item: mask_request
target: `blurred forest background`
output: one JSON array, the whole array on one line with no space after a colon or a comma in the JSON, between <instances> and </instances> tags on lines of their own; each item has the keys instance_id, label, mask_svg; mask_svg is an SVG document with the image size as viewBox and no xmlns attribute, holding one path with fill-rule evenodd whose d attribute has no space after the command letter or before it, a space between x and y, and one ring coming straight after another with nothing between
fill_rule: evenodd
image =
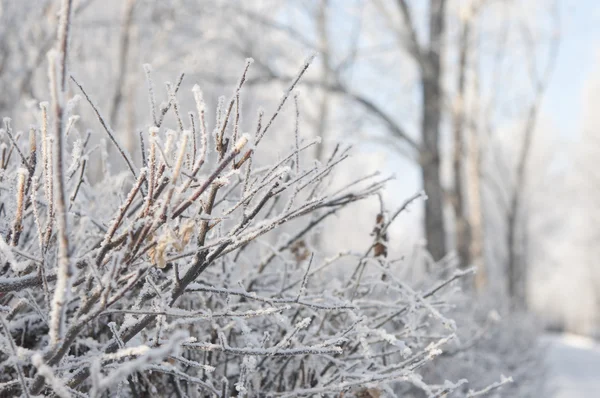
<instances>
[{"instance_id":1,"label":"blurred forest background","mask_svg":"<svg viewBox=\"0 0 600 398\"><path fill-rule=\"evenodd\" d=\"M318 54L301 84L302 135L323 138L314 155L319 159L327 158L337 142L354 143L354 157L345 170L349 181L357 170L394 174L384 194L391 209L423 189L429 199L411 205L403 220L388 231L388 251L409 258L413 277L445 262L478 269L471 288L494 299L500 311L527 310L538 314L548 327L600 336L600 279L598 234L600 173L596 167L600 149L598 106L600 79L598 56L600 4L589 0L259 0L76 0L71 48L71 72L86 88L135 158L140 156L138 136L148 115L147 94L143 65L151 62L155 82L176 81L183 71L187 82L200 84L210 105L234 88L246 57L255 59L246 89L257 103L244 103L247 116L256 114L259 102L265 106L283 90L307 55ZM47 88L46 54L54 42L58 4L54 1L38 0L0 0L0 115L30 121ZM341 214L313 244L333 253L343 244L361 250L367 247L379 205L375 200L369 209ZM276 127L290 129L294 115L285 113ZM270 141L275 155L285 135L274 133ZM192 93L184 92L181 100L192 102ZM253 120L241 121L246 130L252 129ZM100 173L102 163L89 169ZM100 130L100 125L88 125L90 130Z\"/></svg>"}]
</instances>

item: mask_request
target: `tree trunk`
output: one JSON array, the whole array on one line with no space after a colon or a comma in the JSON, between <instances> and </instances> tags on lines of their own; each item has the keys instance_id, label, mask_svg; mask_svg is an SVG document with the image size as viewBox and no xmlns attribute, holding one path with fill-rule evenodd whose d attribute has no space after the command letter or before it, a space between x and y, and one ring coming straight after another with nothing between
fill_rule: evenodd
<instances>
[{"instance_id":1,"label":"tree trunk","mask_svg":"<svg viewBox=\"0 0 600 398\"><path fill-rule=\"evenodd\" d=\"M109 119L111 127L117 128L117 120L119 113L119 111L123 98L128 70L128 56L130 47L132 23L134 11L134 8L136 0L127 0L124 7L122 27L120 39L120 43L117 72L118 70L117 80L112 102L112 106ZM129 132L133 135L132 131Z\"/></svg>"},{"instance_id":2,"label":"tree trunk","mask_svg":"<svg viewBox=\"0 0 600 398\"><path fill-rule=\"evenodd\" d=\"M440 186L439 158L430 161L423 165L422 170L422 176L424 183L424 189L427 194L428 198L425 204L425 223L427 246L430 253L435 260L440 260L446 253L445 231L443 209L443 193Z\"/></svg>"},{"instance_id":3,"label":"tree trunk","mask_svg":"<svg viewBox=\"0 0 600 398\"><path fill-rule=\"evenodd\" d=\"M452 194L451 202L454 208L456 235L456 248L460 261L459 266L465 268L471 266L470 248L471 232L465 202L468 197L466 190L470 182L469 180L470 174L465 174L465 144L464 140L465 120L465 107L466 73L469 53L470 35L470 19L465 19L462 28L459 45L459 66L457 82L457 95L454 102L453 123L453 162L454 188ZM466 184L462 184L465 179Z\"/></svg>"},{"instance_id":4,"label":"tree trunk","mask_svg":"<svg viewBox=\"0 0 600 398\"><path fill-rule=\"evenodd\" d=\"M445 220L444 222L443 199L444 193L440 176L440 161L439 142L442 105L442 93L441 82L442 68L441 57L445 27L445 0L431 0L430 7L430 18L429 22L430 42L429 48L423 55L422 64L422 83L423 88L422 99L422 140L421 163L424 188L428 196L425 206L425 228L428 249L435 261L441 259L446 253Z\"/></svg>"},{"instance_id":5,"label":"tree trunk","mask_svg":"<svg viewBox=\"0 0 600 398\"><path fill-rule=\"evenodd\" d=\"M476 115L480 115L479 98L479 81L478 68L475 69L474 86L476 93L471 111L469 127L465 128L465 81L466 69L470 52L470 38L472 33L473 19L478 12L478 8L481 3L471 3L471 7L465 19L461 38L460 61L459 90L461 103L459 108L462 124L461 130L470 130L467 153L455 153L464 163L461 169L465 174L465 184L459 187L465 191L461 197L465 202L462 215L467 231L466 241L460 241L459 254L465 252L463 266L474 266L476 271L475 278L475 287L478 292L482 292L485 287L487 279L484 257L484 222L482 204L481 171L481 160L482 146L480 140L479 120ZM464 132L460 139L464 140ZM464 207L468 207L468 211L464 211Z\"/></svg>"},{"instance_id":6,"label":"tree trunk","mask_svg":"<svg viewBox=\"0 0 600 398\"><path fill-rule=\"evenodd\" d=\"M524 282L524 277L527 273L526 268L527 265L519 262L518 231L521 211L521 202L526 189L527 181L527 163L531 151L534 131L537 118L545 85L539 84L534 103L530 107L525 125L522 146L521 146L516 169L516 177L512 192L512 196L507 214L507 249L508 253L507 264L507 278L509 295L514 305L519 308L525 308L525 293L526 286Z\"/></svg>"},{"instance_id":7,"label":"tree trunk","mask_svg":"<svg viewBox=\"0 0 600 398\"><path fill-rule=\"evenodd\" d=\"M478 292L482 292L487 283L487 272L484 255L484 216L482 204L482 187L481 158L482 148L480 140L478 124L474 124L472 127L467 158L467 176L468 192L470 236L469 249L469 257L476 270L475 281L475 287ZM474 114L479 114L479 104L476 99ZM476 90L479 91L479 80L476 80Z\"/></svg>"},{"instance_id":8,"label":"tree trunk","mask_svg":"<svg viewBox=\"0 0 600 398\"><path fill-rule=\"evenodd\" d=\"M516 214L511 212L508 217L507 222L508 233L507 238L508 252L507 267L507 271L508 293L513 305L517 307L522 307L520 287L519 284L519 276L517 260L516 237L516 219L517 221ZM515 205L511 205L511 208L518 209L518 203Z\"/></svg>"},{"instance_id":9,"label":"tree trunk","mask_svg":"<svg viewBox=\"0 0 600 398\"><path fill-rule=\"evenodd\" d=\"M523 142L520 151L516 171L516 178L507 215L507 249L508 253L507 264L507 278L509 295L514 305L519 308L525 308L525 290L526 286L523 279L527 272L525 269L526 264L520 264L519 259L519 249L518 245L519 241L518 231L520 218L522 197L526 189L527 163L531 149L535 124L541 100L541 89L539 94L529 111L524 131Z\"/></svg>"},{"instance_id":10,"label":"tree trunk","mask_svg":"<svg viewBox=\"0 0 600 398\"><path fill-rule=\"evenodd\" d=\"M321 60L322 64L321 73L322 86L327 87L330 80L330 60L329 37L327 30L327 17L329 5L329 0L321 0L317 16L317 27L319 38ZM321 161L323 157L327 128L327 122L329 115L330 91L323 89L322 96L318 112L317 131L317 135L321 137L321 142L316 145L315 154L316 159Z\"/></svg>"}]
</instances>

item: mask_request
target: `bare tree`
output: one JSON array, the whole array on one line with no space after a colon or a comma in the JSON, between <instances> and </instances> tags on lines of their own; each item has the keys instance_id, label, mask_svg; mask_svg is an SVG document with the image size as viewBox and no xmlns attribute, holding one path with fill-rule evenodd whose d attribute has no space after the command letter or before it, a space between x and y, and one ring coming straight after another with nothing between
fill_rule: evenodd
<instances>
[{"instance_id":1,"label":"bare tree","mask_svg":"<svg viewBox=\"0 0 600 398\"><path fill-rule=\"evenodd\" d=\"M456 93L453 106L453 157L452 161L454 182L453 190L451 192L451 202L454 210L456 229L455 233L457 250L462 266L467 267L471 264L470 242L472 238L471 226L468 218L466 190L465 185L469 185L466 180L465 160L467 151L465 140L466 113L465 109L467 82L467 72L471 42L471 15L466 15L462 23L459 40L459 54Z\"/></svg>"},{"instance_id":2,"label":"bare tree","mask_svg":"<svg viewBox=\"0 0 600 398\"><path fill-rule=\"evenodd\" d=\"M458 48L458 63L456 91L453 106L453 156L452 160L454 184L451 194L451 202L454 208L455 224L456 246L462 267L475 266L476 271L475 285L478 291L482 291L486 283L486 273L483 250L484 245L482 200L481 181L481 144L479 136L481 132L479 128L478 117L481 111L478 100L479 76L478 69L472 55L478 52L473 43L477 38L477 23L478 15L485 1L472 1L460 15L460 28ZM474 93L471 108L468 103L467 88L469 84L467 75L470 70L473 77L472 84Z\"/></svg>"},{"instance_id":3,"label":"bare tree","mask_svg":"<svg viewBox=\"0 0 600 398\"><path fill-rule=\"evenodd\" d=\"M522 26L522 35L531 56L529 69L534 89L533 100L528 109L523 127L522 139L515 169L515 181L511 189L509 206L506 213L507 233L506 239L507 251L507 272L508 292L514 304L519 307L526 307L527 263L522 258L524 251L520 246L520 241L525 240L520 237L519 232L524 233L527 217L521 214L528 172L527 167L533 144L533 137L540 108L549 81L555 66L559 47L559 14L555 4L552 12L554 27L553 37L549 47L546 63L540 75L537 69L537 62L533 48L535 44L530 32L526 26ZM521 217L524 222L519 222Z\"/></svg>"},{"instance_id":4,"label":"bare tree","mask_svg":"<svg viewBox=\"0 0 600 398\"><path fill-rule=\"evenodd\" d=\"M395 53L409 52L418 71L421 97L420 136L417 140L409 134L404 124L388 112L385 107L367 93L363 93L354 89L344 74L357 60L356 46L351 45L349 53L344 56L338 55L336 63L332 58L331 40L323 28L326 24L325 3L319 3L319 10L311 15L315 18L319 37L316 43L301 30L289 25L283 25L262 16L258 16L247 10L236 8L240 15L244 15L254 22L286 34L302 47L323 53L322 65L327 71L323 70L320 79L305 79L303 85L323 89L330 93L338 95L359 105L372 117L379 120L388 133L393 146L416 161L420 168L424 188L428 196L425 206L425 215L424 228L429 251L435 260L441 259L446 253L446 230L444 216L444 194L440 173L441 156L440 151L440 134L442 121L444 96L442 88L444 44L446 11L446 0L432 0L427 22L429 42L422 45L417 36L417 27L413 19L410 8L406 1L400 0L395 3L394 13L401 18L405 26L397 26L382 4L375 3L389 23L389 28L396 40ZM265 62L257 62L263 69L264 76L256 81L284 80L290 77L274 69ZM401 32L407 26L411 35L407 39ZM319 118L318 131L321 131L323 119Z\"/></svg>"},{"instance_id":5,"label":"bare tree","mask_svg":"<svg viewBox=\"0 0 600 398\"><path fill-rule=\"evenodd\" d=\"M123 101L124 91L127 87L125 82L128 72L128 58L130 47L132 31L132 21L136 4L136 0L126 0L124 3L123 18L119 43L119 52L117 69L118 73L112 103L109 120L111 126L116 127L117 123L118 112Z\"/></svg>"},{"instance_id":6,"label":"bare tree","mask_svg":"<svg viewBox=\"0 0 600 398\"><path fill-rule=\"evenodd\" d=\"M425 207L425 232L428 248L435 260L441 259L446 253L446 232L444 219L443 196L443 189L440 174L440 132L442 113L443 94L441 84L442 70L442 56L446 13L446 0L430 0L429 37L430 42L428 47L421 47L416 39L416 34L411 33L411 40L420 69L423 89L422 106L422 147L420 153L420 163L422 170L423 185L428 197ZM400 0L400 6L410 30L413 33L415 28L411 21L410 15L405 0Z\"/></svg>"}]
</instances>

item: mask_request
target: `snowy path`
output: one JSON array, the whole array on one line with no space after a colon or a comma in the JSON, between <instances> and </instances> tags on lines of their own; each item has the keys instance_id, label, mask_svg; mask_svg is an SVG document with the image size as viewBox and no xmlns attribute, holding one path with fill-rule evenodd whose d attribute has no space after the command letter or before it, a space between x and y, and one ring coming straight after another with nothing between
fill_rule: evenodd
<instances>
[{"instance_id":1,"label":"snowy path","mask_svg":"<svg viewBox=\"0 0 600 398\"><path fill-rule=\"evenodd\" d=\"M568 334L566 335L551 335L543 337L543 342L547 344L547 356L549 368L549 387L553 398L591 398L600 397L600 344L588 338Z\"/></svg>"}]
</instances>

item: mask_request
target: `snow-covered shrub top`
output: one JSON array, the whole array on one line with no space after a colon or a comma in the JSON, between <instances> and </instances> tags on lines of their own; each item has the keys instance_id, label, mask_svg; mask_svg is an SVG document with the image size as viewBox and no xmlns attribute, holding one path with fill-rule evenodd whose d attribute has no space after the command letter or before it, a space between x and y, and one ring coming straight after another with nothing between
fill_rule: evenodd
<instances>
[{"instance_id":1,"label":"snow-covered shrub top","mask_svg":"<svg viewBox=\"0 0 600 398\"><path fill-rule=\"evenodd\" d=\"M319 141L299 139L299 112L294 89L311 61L306 62L272 114L258 114L253 132L240 131L241 93L251 63L250 59L230 100L218 103L215 126L207 126L205 105L199 86L192 87L196 109L183 109L177 95L184 86L183 74L175 85L168 84L167 100L158 107L150 65L146 67L150 104L150 127L139 135L142 164L136 164L93 101L93 95L66 70L68 11L63 10L58 49L50 55L50 101L39 104L39 123L20 133L18 123L5 118L0 135L0 395L115 396L339 396L375 397L424 391L428 396L443 396L467 381L431 386L420 377L419 370L441 353L446 343L454 339L455 323L446 318L432 298L466 272L457 272L421 291L415 291L391 272L394 261L386 259L386 231L399 212L389 217L378 215L368 251L359 254L354 248L329 258L315 249L313 231L322 221L347 205L377 195L385 180L358 176L355 182L333 192L327 188L336 168L348 155L348 150L337 146L324 163L310 161L305 153ZM277 134L272 123L287 103L295 105L297 123L287 151L276 164L262 165L260 155L266 134ZM105 146L91 146L90 135L79 134L77 108L90 106L127 171L113 174ZM104 173L100 181L90 182L88 174L93 157L101 157ZM347 268L344 279L330 279L328 268L341 264ZM68 86L79 94L67 101ZM285 224L293 225L286 235L279 234Z\"/></svg>"}]
</instances>

